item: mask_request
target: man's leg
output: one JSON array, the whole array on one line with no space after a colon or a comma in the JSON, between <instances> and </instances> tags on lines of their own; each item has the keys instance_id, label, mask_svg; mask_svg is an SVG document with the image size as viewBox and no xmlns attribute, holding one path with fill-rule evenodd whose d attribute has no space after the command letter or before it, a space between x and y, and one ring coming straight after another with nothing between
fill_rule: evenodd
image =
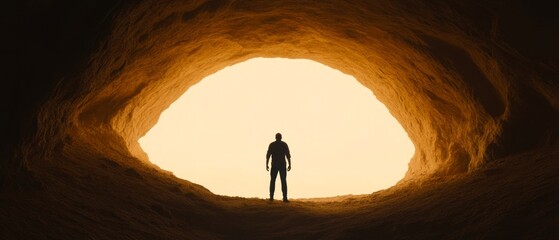
<instances>
[{"instance_id":1,"label":"man's leg","mask_svg":"<svg viewBox=\"0 0 559 240\"><path fill-rule=\"evenodd\" d=\"M287 174L286 169L285 167L281 167L283 168L279 169L280 176L282 188L283 197L283 201L287 202L287 185L286 176Z\"/></svg>"},{"instance_id":2,"label":"man's leg","mask_svg":"<svg viewBox=\"0 0 559 240\"><path fill-rule=\"evenodd\" d=\"M278 168L277 168L273 166L270 172L271 176L269 189L270 193L270 200L273 200L275 189L275 183L277 176L278 172Z\"/></svg>"}]
</instances>

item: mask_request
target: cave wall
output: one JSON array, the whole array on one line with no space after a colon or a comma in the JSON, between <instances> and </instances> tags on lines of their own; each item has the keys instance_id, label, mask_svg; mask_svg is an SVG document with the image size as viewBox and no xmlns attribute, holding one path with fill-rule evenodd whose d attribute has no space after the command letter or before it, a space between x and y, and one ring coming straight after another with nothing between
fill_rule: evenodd
<instances>
[{"instance_id":1,"label":"cave wall","mask_svg":"<svg viewBox=\"0 0 559 240\"><path fill-rule=\"evenodd\" d=\"M2 57L0 66L3 74L0 92L2 115L0 119L0 190L26 187L29 183L28 163L32 161L45 161L44 154L54 153L54 147L60 138L60 129L64 128L63 117L57 116L45 122L39 121L40 111L52 96L57 85L65 84L70 93L77 85L71 86L78 82L92 53L98 45L100 40L105 38L110 25L110 17L123 5L114 1L14 1L2 1L1 25L4 31L0 46ZM52 132L45 132L46 127ZM64 105L63 100L59 104Z\"/></svg>"},{"instance_id":2,"label":"cave wall","mask_svg":"<svg viewBox=\"0 0 559 240\"><path fill-rule=\"evenodd\" d=\"M159 114L191 86L205 77L227 66L255 57L305 58L323 63L353 76L377 96L404 127L417 150L410 162L406 180L413 180L428 176L448 176L474 170L490 160L556 143L558 139L559 88L557 58L558 20L545 4L510 1L451 1L429 2L359 1L270 1L210 0L206 1L186 1L92 2L88 1L56 2L29 1L10 5L15 11L7 16L9 29L14 32L8 39L8 62L4 65L8 76L2 102L10 118L2 119L3 153L2 170L5 177L30 161L39 161L57 154L149 162L136 141L157 122Z\"/></svg>"}]
</instances>

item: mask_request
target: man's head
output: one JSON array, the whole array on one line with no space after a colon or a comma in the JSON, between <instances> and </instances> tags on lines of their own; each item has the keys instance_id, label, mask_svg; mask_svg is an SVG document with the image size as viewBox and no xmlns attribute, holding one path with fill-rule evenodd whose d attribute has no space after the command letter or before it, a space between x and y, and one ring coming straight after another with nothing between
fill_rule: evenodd
<instances>
[{"instance_id":1,"label":"man's head","mask_svg":"<svg viewBox=\"0 0 559 240\"><path fill-rule=\"evenodd\" d=\"M279 141L283 138L282 137L281 133L277 133L275 136L276 140Z\"/></svg>"}]
</instances>

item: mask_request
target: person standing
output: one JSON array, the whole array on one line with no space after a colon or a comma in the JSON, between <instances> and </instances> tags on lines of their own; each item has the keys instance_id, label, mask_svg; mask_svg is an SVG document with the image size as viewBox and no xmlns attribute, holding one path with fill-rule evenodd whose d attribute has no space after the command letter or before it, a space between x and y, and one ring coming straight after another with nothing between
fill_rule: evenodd
<instances>
[{"instance_id":1,"label":"person standing","mask_svg":"<svg viewBox=\"0 0 559 240\"><path fill-rule=\"evenodd\" d=\"M269 145L266 156L266 170L270 171L269 167L269 163L270 157L272 157L271 170L271 177L269 190L270 192L270 201L274 201L275 183L278 171L280 175L283 197L283 202L289 202L287 196L287 184L286 179L287 171L291 171L291 157L290 152L288 146L285 142L281 141L282 136L279 132L275 136L276 140ZM286 157L288 165L286 169Z\"/></svg>"}]
</instances>

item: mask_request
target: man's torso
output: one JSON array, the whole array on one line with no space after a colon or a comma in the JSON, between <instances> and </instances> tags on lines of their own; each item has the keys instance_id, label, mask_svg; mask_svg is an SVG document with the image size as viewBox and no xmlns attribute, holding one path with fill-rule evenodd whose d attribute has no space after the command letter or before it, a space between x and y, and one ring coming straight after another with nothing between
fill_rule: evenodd
<instances>
[{"instance_id":1,"label":"man's torso","mask_svg":"<svg viewBox=\"0 0 559 240\"><path fill-rule=\"evenodd\" d=\"M269 151L271 152L272 160L272 166L279 167L285 166L286 164L285 157L288 153L288 147L286 143L282 141L274 141L276 142L272 142L269 146Z\"/></svg>"}]
</instances>

